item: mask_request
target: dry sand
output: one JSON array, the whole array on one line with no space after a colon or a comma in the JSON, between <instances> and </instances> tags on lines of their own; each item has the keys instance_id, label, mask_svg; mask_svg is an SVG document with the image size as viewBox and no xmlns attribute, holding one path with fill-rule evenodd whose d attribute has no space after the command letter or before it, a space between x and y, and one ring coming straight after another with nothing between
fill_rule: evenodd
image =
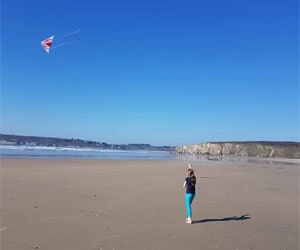
<instances>
[{"instance_id":1,"label":"dry sand","mask_svg":"<svg viewBox=\"0 0 300 250\"><path fill-rule=\"evenodd\" d=\"M195 222L191 225L185 223L184 191L182 187L188 164L182 161L145 161L28 159L1 159L1 250L25 250L29 249L54 250L87 250L160 249L181 250L185 249L222 250L295 250L299 249L299 166L209 162L199 162L193 164L197 178L197 194L193 204L193 218Z\"/></svg>"}]
</instances>

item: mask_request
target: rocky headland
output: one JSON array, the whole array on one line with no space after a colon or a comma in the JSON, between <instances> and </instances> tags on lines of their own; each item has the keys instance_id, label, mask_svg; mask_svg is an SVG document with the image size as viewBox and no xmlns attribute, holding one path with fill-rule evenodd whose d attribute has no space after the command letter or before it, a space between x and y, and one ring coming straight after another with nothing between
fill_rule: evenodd
<instances>
[{"instance_id":1,"label":"rocky headland","mask_svg":"<svg viewBox=\"0 0 300 250\"><path fill-rule=\"evenodd\" d=\"M105 142L101 142L85 140L70 138L72 139L62 138L44 137L34 136L12 135L0 134L0 145L23 146L29 146L34 147L38 146L49 147L60 147L81 148L104 149L129 150L137 150L160 151L174 151L174 147L170 146L153 146L149 144L140 144L136 143L128 144L109 144Z\"/></svg>"},{"instance_id":2,"label":"rocky headland","mask_svg":"<svg viewBox=\"0 0 300 250\"><path fill-rule=\"evenodd\" d=\"M264 142L257 141L259 142L209 142L197 144L177 146L175 149L176 153L183 154L201 155L214 156L233 156L256 157L281 158L296 159L300 159L300 142L270 142L262 141Z\"/></svg>"}]
</instances>

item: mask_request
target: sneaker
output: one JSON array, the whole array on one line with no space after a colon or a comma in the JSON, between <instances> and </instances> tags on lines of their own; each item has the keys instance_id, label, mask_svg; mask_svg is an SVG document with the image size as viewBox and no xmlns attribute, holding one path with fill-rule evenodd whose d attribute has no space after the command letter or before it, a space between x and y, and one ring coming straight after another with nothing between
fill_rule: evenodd
<instances>
[{"instance_id":1,"label":"sneaker","mask_svg":"<svg viewBox=\"0 0 300 250\"><path fill-rule=\"evenodd\" d=\"M184 221L188 224L192 224L192 220L191 219L187 219Z\"/></svg>"}]
</instances>

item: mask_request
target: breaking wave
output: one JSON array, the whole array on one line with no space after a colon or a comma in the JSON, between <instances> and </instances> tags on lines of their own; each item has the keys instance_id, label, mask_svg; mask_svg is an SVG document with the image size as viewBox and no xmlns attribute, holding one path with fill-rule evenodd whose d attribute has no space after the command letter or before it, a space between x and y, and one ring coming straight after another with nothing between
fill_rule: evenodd
<instances>
[{"instance_id":1,"label":"breaking wave","mask_svg":"<svg viewBox=\"0 0 300 250\"><path fill-rule=\"evenodd\" d=\"M8 145L0 145L0 156L3 158L83 158L106 159L146 159L165 160L169 160L174 158L174 156L168 152L160 151L134 150L127 150L105 149L84 148L66 147L57 147L35 146L30 146L24 145L20 146Z\"/></svg>"}]
</instances>

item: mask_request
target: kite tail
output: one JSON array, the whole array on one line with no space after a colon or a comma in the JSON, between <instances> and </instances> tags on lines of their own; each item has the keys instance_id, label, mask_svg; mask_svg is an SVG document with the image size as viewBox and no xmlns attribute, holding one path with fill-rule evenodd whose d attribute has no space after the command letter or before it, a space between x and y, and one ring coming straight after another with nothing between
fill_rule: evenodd
<instances>
[{"instance_id":1,"label":"kite tail","mask_svg":"<svg viewBox=\"0 0 300 250\"><path fill-rule=\"evenodd\" d=\"M75 31L64 35L59 37L54 38L57 40L58 39L62 39L62 38L74 35L80 32L80 29L79 29Z\"/></svg>"}]
</instances>

